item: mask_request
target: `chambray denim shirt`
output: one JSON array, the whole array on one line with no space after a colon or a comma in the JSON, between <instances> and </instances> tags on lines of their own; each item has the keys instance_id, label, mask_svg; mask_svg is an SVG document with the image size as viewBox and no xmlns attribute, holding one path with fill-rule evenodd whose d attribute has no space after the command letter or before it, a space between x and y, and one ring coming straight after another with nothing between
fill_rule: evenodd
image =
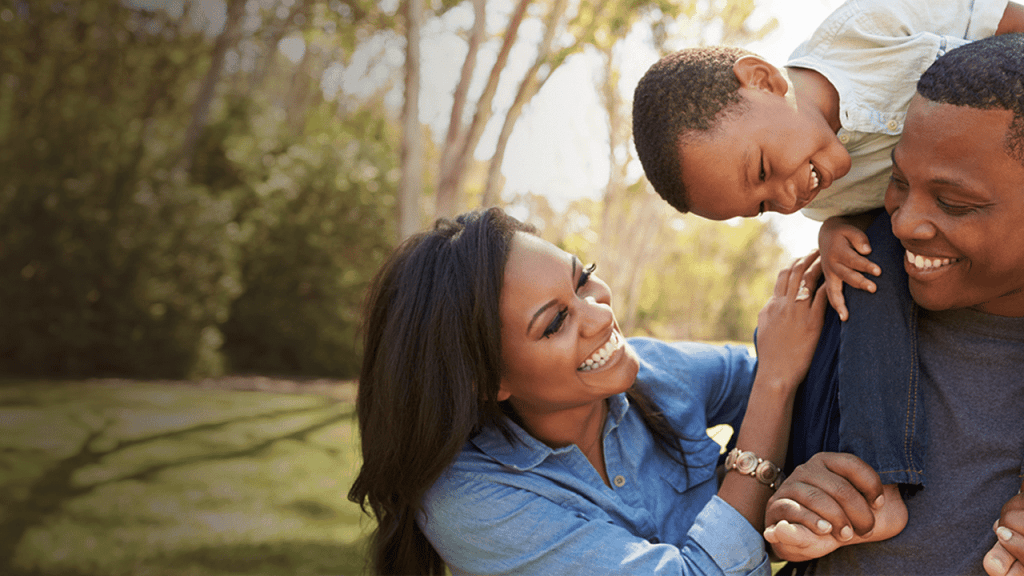
<instances>
[{"instance_id":1,"label":"chambray denim shirt","mask_svg":"<svg viewBox=\"0 0 1024 576\"><path fill-rule=\"evenodd\" d=\"M720 447L705 432L710 425L729 424L737 430L744 414L757 363L743 347L722 347L693 343L669 344L646 338L628 339L641 359L637 382L646 389L673 427L694 440L684 443L688 467L684 469L659 448L635 409L631 408L625 394L613 395L603 434L606 467L613 486L609 488L576 445L552 450L512 423L517 442L510 445L499 431L489 428L472 437L454 463L427 493L417 523L454 574L618 575L743 574L769 575L771 569L760 534L734 509L717 496L716 466L720 460Z\"/></svg>"},{"instance_id":2,"label":"chambray denim shirt","mask_svg":"<svg viewBox=\"0 0 1024 576\"><path fill-rule=\"evenodd\" d=\"M821 221L838 214L854 214L881 207L891 166L890 151L899 140L910 100L916 92L917 81L927 68L942 54L966 43L993 35L1008 4L1008 0L847 0L822 22L807 40L797 47L786 62L787 67L812 69L826 77L838 93L840 129L837 135L852 157L852 170L818 195L802 212L807 217Z\"/></svg>"},{"instance_id":3,"label":"chambray denim shirt","mask_svg":"<svg viewBox=\"0 0 1024 576\"><path fill-rule=\"evenodd\" d=\"M884 270L881 276L873 278L878 288L875 294L844 286L844 295L851 315L844 324L829 307L820 340L805 381L800 387L795 403L787 473L819 451L839 451L857 455L878 472L884 484L898 483L923 486L926 482L924 463L926 422L920 388L920 372L917 353L917 308L909 292L907 274L903 266L904 249L892 233L889 214L883 211L866 232L873 251L868 257Z\"/></svg>"}]
</instances>

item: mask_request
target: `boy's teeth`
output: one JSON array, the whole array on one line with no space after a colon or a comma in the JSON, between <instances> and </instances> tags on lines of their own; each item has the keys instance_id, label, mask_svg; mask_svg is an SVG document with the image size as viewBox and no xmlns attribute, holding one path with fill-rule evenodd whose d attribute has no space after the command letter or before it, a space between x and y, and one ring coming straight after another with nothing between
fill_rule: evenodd
<instances>
[{"instance_id":1,"label":"boy's teeth","mask_svg":"<svg viewBox=\"0 0 1024 576\"><path fill-rule=\"evenodd\" d=\"M811 168L811 174L813 178L813 183L811 187L813 189L818 187L820 183L820 178L818 173L816 169L812 163Z\"/></svg>"},{"instance_id":2,"label":"boy's teeth","mask_svg":"<svg viewBox=\"0 0 1024 576\"><path fill-rule=\"evenodd\" d=\"M918 269L926 270L946 266L957 261L957 259L943 258L927 258L920 255L915 255L908 250L906 253L908 261L914 265Z\"/></svg>"}]
</instances>

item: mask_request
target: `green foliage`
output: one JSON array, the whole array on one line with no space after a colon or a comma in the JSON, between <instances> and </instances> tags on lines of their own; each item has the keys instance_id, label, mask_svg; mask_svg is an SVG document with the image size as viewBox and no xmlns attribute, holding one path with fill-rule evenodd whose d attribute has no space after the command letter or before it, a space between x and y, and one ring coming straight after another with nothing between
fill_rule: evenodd
<instances>
[{"instance_id":1,"label":"green foliage","mask_svg":"<svg viewBox=\"0 0 1024 576\"><path fill-rule=\"evenodd\" d=\"M211 65L213 37L193 28L191 16L136 9L117 2L91 1L0 4L0 209L0 267L7 280L0 288L0 374L176 376L216 375L229 368L346 376L354 374L359 352L355 336L362 290L388 248L389 231L384 216L391 208L395 179L393 138L382 114L368 111L342 116L319 96L314 74L306 73L307 91L291 91L304 80L293 68L281 70L262 98L253 96L243 70L222 79L189 172L182 169L184 134L194 114L198 89ZM355 26L344 14L364 25L370 3L313 3L314 25Z\"/></svg>"},{"instance_id":2,"label":"green foliage","mask_svg":"<svg viewBox=\"0 0 1024 576\"><path fill-rule=\"evenodd\" d=\"M392 220L385 217L393 212L397 170L393 131L383 119L365 110L339 118L328 104L311 112L301 136L274 138L259 134L242 134L226 140L245 186L244 204L238 218L245 235L242 257L244 292L234 302L225 328L225 352L234 371L343 376L356 375L361 348L356 335L367 282L392 248ZM259 140L277 143L277 149L263 151ZM255 125L274 126L273 118L261 118Z\"/></svg>"},{"instance_id":3,"label":"green foliage","mask_svg":"<svg viewBox=\"0 0 1024 576\"><path fill-rule=\"evenodd\" d=\"M169 176L167 151L150 141L171 142L160 137L176 128L167 119L182 112L180 80L201 71L195 37L176 34L161 18L146 19L113 3L90 2L85 4L17 5L17 15L7 11L0 20L0 85L4 85L5 128L0 146L0 172L5 175L0 194L0 268L8 279L0 290L0 316L6 320L0 338L0 368L8 372L77 374L126 373L158 375L217 370L218 323L224 319L236 279L225 227L233 213L230 204L211 197L207 189ZM172 64L174 54L184 54L184 64Z\"/></svg>"},{"instance_id":4,"label":"green foliage","mask_svg":"<svg viewBox=\"0 0 1024 576\"><path fill-rule=\"evenodd\" d=\"M751 341L758 313L771 296L776 276L782 265L783 249L779 246L776 234L769 224L750 219L727 223L709 221L693 216L673 214L664 240L672 247L658 263L645 271L641 290L638 327L644 331L662 337L703 340L722 340Z\"/></svg>"}]
</instances>

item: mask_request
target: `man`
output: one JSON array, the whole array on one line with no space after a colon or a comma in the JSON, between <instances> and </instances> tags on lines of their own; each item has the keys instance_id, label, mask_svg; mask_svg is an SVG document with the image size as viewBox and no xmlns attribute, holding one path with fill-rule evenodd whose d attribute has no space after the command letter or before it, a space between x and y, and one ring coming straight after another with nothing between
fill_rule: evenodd
<instances>
[{"instance_id":1,"label":"man","mask_svg":"<svg viewBox=\"0 0 1024 576\"><path fill-rule=\"evenodd\" d=\"M1024 454L1024 138L1024 35L1012 34L980 40L948 52L923 74L909 109L902 138L892 152L893 167L882 216L869 228L874 260L885 271L875 295L852 290L846 294L852 317L841 328L832 314L796 409L791 450L794 464L801 464L818 451L838 451L850 454L823 454L798 467L774 496L766 516L766 536L783 558L806 559L834 550L818 560L790 568L817 574L1024 574L1024 496L1020 496ZM910 519L901 533L884 541L860 543L881 536L871 517L902 496ZM901 488L885 492L885 506L876 501L884 484ZM799 526L814 526L814 519L824 520L817 535Z\"/></svg>"}]
</instances>

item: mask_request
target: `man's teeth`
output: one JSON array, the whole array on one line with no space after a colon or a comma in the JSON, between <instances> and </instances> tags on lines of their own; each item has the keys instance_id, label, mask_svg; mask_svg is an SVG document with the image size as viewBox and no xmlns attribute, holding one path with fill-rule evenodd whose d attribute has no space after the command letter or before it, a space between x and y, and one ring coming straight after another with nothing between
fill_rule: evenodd
<instances>
[{"instance_id":1,"label":"man's teeth","mask_svg":"<svg viewBox=\"0 0 1024 576\"><path fill-rule=\"evenodd\" d=\"M818 187L820 183L820 177L815 167L811 163L811 173L813 181L811 188L812 190Z\"/></svg>"},{"instance_id":2,"label":"man's teeth","mask_svg":"<svg viewBox=\"0 0 1024 576\"><path fill-rule=\"evenodd\" d=\"M929 258L913 254L908 250L906 254L908 261L920 270L925 270L939 268L958 261L958 259L942 258Z\"/></svg>"},{"instance_id":3,"label":"man's teeth","mask_svg":"<svg viewBox=\"0 0 1024 576\"><path fill-rule=\"evenodd\" d=\"M579 366L577 370L584 371L594 370L603 366L614 352L623 346L624 342L617 331L613 331L608 341L598 350L592 354L592 356Z\"/></svg>"}]
</instances>

